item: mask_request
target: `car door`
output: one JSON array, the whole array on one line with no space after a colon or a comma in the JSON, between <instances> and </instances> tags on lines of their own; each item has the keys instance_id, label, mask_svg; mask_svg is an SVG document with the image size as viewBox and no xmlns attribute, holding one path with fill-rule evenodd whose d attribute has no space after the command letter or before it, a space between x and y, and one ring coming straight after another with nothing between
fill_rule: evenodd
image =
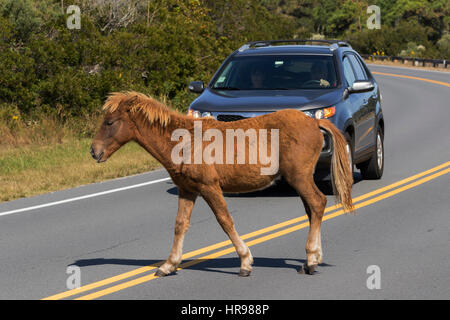
<instances>
[{"instance_id":1,"label":"car door","mask_svg":"<svg viewBox=\"0 0 450 320\"><path fill-rule=\"evenodd\" d=\"M374 146L375 138L376 96L374 99L373 95L377 93L373 90L367 92L357 93L361 99L361 106L359 111L358 109L359 125L359 133L356 140L359 147L358 153L359 152L364 154L370 151L370 148ZM361 64L361 62L355 54L349 52L348 56L352 65L356 78L356 80L369 81L368 76Z\"/></svg>"},{"instance_id":2,"label":"car door","mask_svg":"<svg viewBox=\"0 0 450 320\"><path fill-rule=\"evenodd\" d=\"M346 106L351 110L352 118L355 132L354 133L353 141L354 149L354 157L358 157L362 146L360 137L362 132L361 126L363 118L362 116L361 107L363 103L364 95L360 93L352 93L348 95L345 101ZM350 59L347 54L343 58L343 69L344 77L347 83L347 87L351 87L356 80L356 75L351 63Z\"/></svg>"}]
</instances>

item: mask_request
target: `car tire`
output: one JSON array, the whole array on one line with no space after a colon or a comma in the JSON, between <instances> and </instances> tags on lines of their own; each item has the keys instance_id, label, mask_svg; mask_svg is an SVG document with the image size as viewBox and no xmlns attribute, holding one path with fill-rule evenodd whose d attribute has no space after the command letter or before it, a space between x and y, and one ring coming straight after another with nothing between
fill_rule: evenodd
<instances>
[{"instance_id":1,"label":"car tire","mask_svg":"<svg viewBox=\"0 0 450 320\"><path fill-rule=\"evenodd\" d=\"M385 157L384 152L384 139L382 129L378 128L376 136L376 148L372 155L370 159L360 164L360 168L363 179L372 180L380 179L382 177L384 169L384 161Z\"/></svg>"}]
</instances>

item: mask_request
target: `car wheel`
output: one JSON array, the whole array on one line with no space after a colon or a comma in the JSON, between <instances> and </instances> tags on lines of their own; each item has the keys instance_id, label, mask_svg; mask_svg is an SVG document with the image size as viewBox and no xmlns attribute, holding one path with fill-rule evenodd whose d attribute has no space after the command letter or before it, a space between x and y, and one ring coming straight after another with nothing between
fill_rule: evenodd
<instances>
[{"instance_id":1,"label":"car wheel","mask_svg":"<svg viewBox=\"0 0 450 320\"><path fill-rule=\"evenodd\" d=\"M384 139L383 134L380 128L378 128L376 138L376 148L371 158L365 162L360 165L361 173L363 178L372 180L381 178L383 174L384 166L384 157L385 159L384 150Z\"/></svg>"}]
</instances>

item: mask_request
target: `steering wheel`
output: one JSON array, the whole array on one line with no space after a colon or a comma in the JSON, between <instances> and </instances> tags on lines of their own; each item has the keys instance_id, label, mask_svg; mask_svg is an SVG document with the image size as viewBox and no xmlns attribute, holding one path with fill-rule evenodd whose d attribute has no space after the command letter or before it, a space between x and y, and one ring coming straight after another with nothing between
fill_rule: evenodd
<instances>
[{"instance_id":1,"label":"steering wheel","mask_svg":"<svg viewBox=\"0 0 450 320\"><path fill-rule=\"evenodd\" d=\"M301 86L306 86L310 85L308 86L315 85L320 86L321 82L320 80L316 80L312 79L314 80L309 80L302 84L304 85Z\"/></svg>"}]
</instances>

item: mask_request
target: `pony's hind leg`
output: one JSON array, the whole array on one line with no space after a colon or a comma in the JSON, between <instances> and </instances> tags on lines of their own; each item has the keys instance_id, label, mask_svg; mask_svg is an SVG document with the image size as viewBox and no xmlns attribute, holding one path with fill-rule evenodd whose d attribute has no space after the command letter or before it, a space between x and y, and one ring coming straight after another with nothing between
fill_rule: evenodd
<instances>
[{"instance_id":1,"label":"pony's hind leg","mask_svg":"<svg viewBox=\"0 0 450 320\"><path fill-rule=\"evenodd\" d=\"M321 223L327 201L326 197L317 187L311 174L311 177L296 176L295 178L291 177L287 179L289 183L298 193L303 203L310 222L310 227L307 240L306 247L307 262L299 272L313 274L318 264L322 263L323 255L321 241Z\"/></svg>"},{"instance_id":2,"label":"pony's hind leg","mask_svg":"<svg viewBox=\"0 0 450 320\"><path fill-rule=\"evenodd\" d=\"M213 211L218 222L226 234L227 234L235 248L241 260L241 264L239 276L249 276L252 270L253 258L249 249L247 246L238 234L235 228L233 219L229 212L224 198L220 186L216 185L217 186L206 186L202 189L201 194L212 210Z\"/></svg>"},{"instance_id":3,"label":"pony's hind leg","mask_svg":"<svg viewBox=\"0 0 450 320\"><path fill-rule=\"evenodd\" d=\"M182 253L182 249L185 235L189 227L190 223L190 218L194 205L197 195L183 190L180 187L178 190L179 193L178 210L175 226L175 232L173 245L169 256L166 262L160 267L158 269L156 273L157 276L165 276L173 272L175 272L178 266L181 261Z\"/></svg>"}]
</instances>

